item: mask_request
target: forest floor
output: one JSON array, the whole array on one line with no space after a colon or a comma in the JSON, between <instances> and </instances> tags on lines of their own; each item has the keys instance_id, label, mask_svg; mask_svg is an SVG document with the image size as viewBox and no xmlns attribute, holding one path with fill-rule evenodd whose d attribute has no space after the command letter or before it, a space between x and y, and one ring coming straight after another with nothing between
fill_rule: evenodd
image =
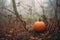
<instances>
[{"instance_id":1,"label":"forest floor","mask_svg":"<svg viewBox=\"0 0 60 40\"><path fill-rule=\"evenodd\" d=\"M36 31L31 31L29 32L29 31L26 31L18 25L16 25L15 24L12 26L12 24L11 25L6 25L3 27L0 26L0 40L60 40L60 22L59 22L59 27L58 26L55 28L55 30L53 30L54 29L54 25L52 25L52 27L48 29L51 29L51 30L46 30L44 32L36 32ZM28 25L28 26L31 26L31 25ZM56 23L54 23L55 25ZM52 24L53 24L53 23ZM23 27L23 26L22 26Z\"/></svg>"}]
</instances>

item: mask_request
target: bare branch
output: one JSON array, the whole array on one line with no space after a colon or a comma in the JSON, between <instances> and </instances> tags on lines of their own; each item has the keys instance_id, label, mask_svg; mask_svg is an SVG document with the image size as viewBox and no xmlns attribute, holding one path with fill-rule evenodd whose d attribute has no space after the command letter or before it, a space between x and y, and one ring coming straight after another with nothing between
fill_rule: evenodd
<instances>
[{"instance_id":1,"label":"bare branch","mask_svg":"<svg viewBox=\"0 0 60 40\"><path fill-rule=\"evenodd\" d=\"M14 11L16 16L24 26L25 27L21 27L24 28L27 32L26 26L26 22L21 19L17 10L16 4L15 1L16 0L12 0L13 6Z\"/></svg>"},{"instance_id":2,"label":"bare branch","mask_svg":"<svg viewBox=\"0 0 60 40\"><path fill-rule=\"evenodd\" d=\"M9 9L8 9L4 7L2 8L5 9L10 12L13 13L15 13Z\"/></svg>"}]
</instances>

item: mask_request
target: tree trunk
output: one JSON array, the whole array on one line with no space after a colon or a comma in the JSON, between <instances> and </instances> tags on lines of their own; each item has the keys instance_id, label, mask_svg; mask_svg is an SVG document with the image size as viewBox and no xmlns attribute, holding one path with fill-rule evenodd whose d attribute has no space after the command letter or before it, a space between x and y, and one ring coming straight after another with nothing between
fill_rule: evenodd
<instances>
[{"instance_id":1,"label":"tree trunk","mask_svg":"<svg viewBox=\"0 0 60 40\"><path fill-rule=\"evenodd\" d=\"M19 14L17 10L17 9L16 5L15 0L12 0L13 5L13 9L17 18L20 19Z\"/></svg>"},{"instance_id":2,"label":"tree trunk","mask_svg":"<svg viewBox=\"0 0 60 40\"><path fill-rule=\"evenodd\" d=\"M55 15L56 21L58 19L57 12L58 5L57 7L58 3L58 0L56 0L56 6L55 11Z\"/></svg>"},{"instance_id":3,"label":"tree trunk","mask_svg":"<svg viewBox=\"0 0 60 40\"><path fill-rule=\"evenodd\" d=\"M25 27L21 27L26 29L24 30L28 30L26 28L26 22L21 19L17 10L17 9L16 5L15 0L12 0L13 5L13 9L15 13L16 16L23 25Z\"/></svg>"}]
</instances>

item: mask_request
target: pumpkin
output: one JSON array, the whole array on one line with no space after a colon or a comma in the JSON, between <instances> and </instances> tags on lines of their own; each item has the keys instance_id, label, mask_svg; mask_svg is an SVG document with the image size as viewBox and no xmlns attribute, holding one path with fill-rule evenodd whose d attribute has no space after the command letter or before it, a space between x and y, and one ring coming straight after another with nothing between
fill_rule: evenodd
<instances>
[{"instance_id":1,"label":"pumpkin","mask_svg":"<svg viewBox=\"0 0 60 40\"><path fill-rule=\"evenodd\" d=\"M33 29L36 31L40 32L45 30L46 27L45 24L46 26L45 22L42 21L38 21L34 23Z\"/></svg>"}]
</instances>

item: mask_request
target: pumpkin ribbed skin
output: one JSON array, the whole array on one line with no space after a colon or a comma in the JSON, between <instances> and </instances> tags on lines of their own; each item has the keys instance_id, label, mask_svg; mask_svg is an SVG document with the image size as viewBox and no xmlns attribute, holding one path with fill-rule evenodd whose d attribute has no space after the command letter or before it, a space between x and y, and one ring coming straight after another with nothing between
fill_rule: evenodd
<instances>
[{"instance_id":1,"label":"pumpkin ribbed skin","mask_svg":"<svg viewBox=\"0 0 60 40\"><path fill-rule=\"evenodd\" d=\"M38 21L34 23L34 27L32 28L36 31L40 31L38 32L45 30L46 27L44 22L42 21Z\"/></svg>"}]
</instances>

